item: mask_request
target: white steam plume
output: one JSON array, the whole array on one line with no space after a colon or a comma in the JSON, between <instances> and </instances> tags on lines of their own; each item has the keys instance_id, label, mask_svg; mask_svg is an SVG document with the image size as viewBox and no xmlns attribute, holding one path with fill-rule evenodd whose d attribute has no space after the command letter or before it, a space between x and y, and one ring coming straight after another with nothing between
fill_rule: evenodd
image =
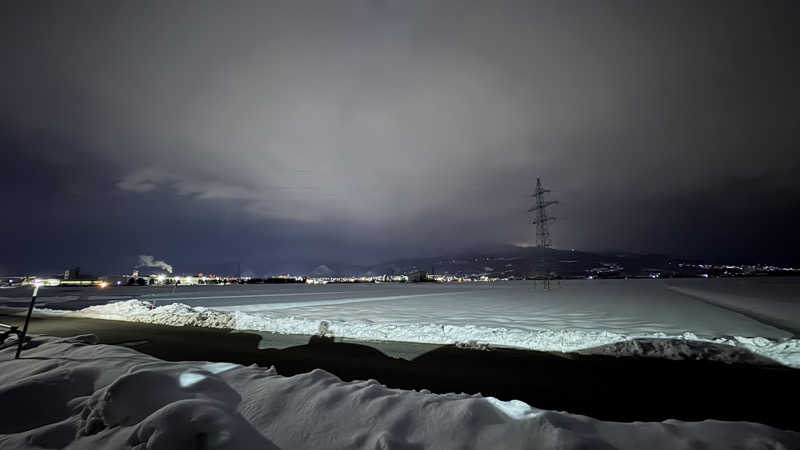
<instances>
[{"instance_id":1,"label":"white steam plume","mask_svg":"<svg viewBox=\"0 0 800 450\"><path fill-rule=\"evenodd\" d=\"M172 274L173 270L171 265L167 264L165 261L155 260L152 255L139 255L139 259L140 263L135 267L158 267Z\"/></svg>"}]
</instances>

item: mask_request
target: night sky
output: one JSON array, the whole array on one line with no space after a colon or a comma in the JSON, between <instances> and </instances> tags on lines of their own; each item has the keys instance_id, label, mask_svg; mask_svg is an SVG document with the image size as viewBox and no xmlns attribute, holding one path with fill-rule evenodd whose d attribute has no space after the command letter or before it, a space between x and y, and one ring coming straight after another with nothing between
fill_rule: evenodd
<instances>
[{"instance_id":1,"label":"night sky","mask_svg":"<svg viewBox=\"0 0 800 450\"><path fill-rule=\"evenodd\" d=\"M289 1L241 2L39 1L5 2L0 8L0 183L2 193L0 275L81 266L97 272L127 271L145 253L175 265L241 263L244 270L262 273L308 263L343 262L361 264L407 257L440 255L487 245L533 243L529 196L538 176L561 203L550 212L559 218L552 226L553 247L657 253L739 262L800 263L800 66L798 62L800 2L500 1Z\"/></svg>"}]
</instances>

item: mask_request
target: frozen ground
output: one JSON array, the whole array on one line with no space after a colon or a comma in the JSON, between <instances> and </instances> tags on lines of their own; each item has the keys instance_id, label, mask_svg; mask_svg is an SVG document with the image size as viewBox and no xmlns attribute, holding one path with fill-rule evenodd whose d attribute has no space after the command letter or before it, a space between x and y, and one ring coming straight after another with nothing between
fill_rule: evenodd
<instances>
[{"instance_id":1,"label":"frozen ground","mask_svg":"<svg viewBox=\"0 0 800 450\"><path fill-rule=\"evenodd\" d=\"M528 282L457 284L423 284L258 286L229 290L223 287L189 288L183 291L143 291L136 296L140 300L93 306L70 313L79 316L183 325L200 325L306 335L315 333L322 321L328 322L334 335L365 340L391 340L434 343L475 342L540 350L572 351L605 346L635 338L673 338L711 342L745 348L791 366L800 367L800 340L793 339L793 333L779 324L799 325L800 315L785 317L800 304L793 292L800 292L800 279L781 279L778 285L766 285L759 279L735 279L731 280L600 280L555 282L552 291L545 292ZM744 314L742 305L751 305L759 314ZM723 301L736 302L737 308L719 306ZM616 351L625 352L625 346L616 346Z\"/></svg>"},{"instance_id":2,"label":"frozen ground","mask_svg":"<svg viewBox=\"0 0 800 450\"><path fill-rule=\"evenodd\" d=\"M321 369L291 377L282 377L273 369L207 362L165 362L125 347L96 345L92 335L67 339L35 338L38 345L25 351L21 360L13 360L13 345L0 351L0 448L143 449L221 448L232 449L512 449L549 448L572 449L800 449L800 434L751 423L708 421L698 422L620 423L599 421L583 416L537 409L519 401L502 401L489 397L408 391L387 388L374 381L344 382Z\"/></svg>"}]
</instances>

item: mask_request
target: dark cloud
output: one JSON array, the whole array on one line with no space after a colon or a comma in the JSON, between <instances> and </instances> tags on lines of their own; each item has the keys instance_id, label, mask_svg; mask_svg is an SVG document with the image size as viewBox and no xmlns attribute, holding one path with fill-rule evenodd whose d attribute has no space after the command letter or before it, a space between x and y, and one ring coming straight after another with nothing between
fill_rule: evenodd
<instances>
[{"instance_id":1,"label":"dark cloud","mask_svg":"<svg viewBox=\"0 0 800 450\"><path fill-rule=\"evenodd\" d=\"M333 260L356 262L473 247L480 243L531 242L533 231L525 211L536 176L541 176L560 201L552 239L557 247L593 249L614 248L726 258L791 259L800 248L791 231L800 225L796 211L800 190L793 176L800 163L794 139L800 116L799 68L796 59L798 8L794 2L439 2L156 2L40 2L4 6L0 31L4 81L0 87L0 125L5 129L2 190L13 195L14 213L3 223L4 235L20 236L4 252L4 267L61 266L69 259L130 266L139 254L159 254L168 260L247 261L256 268L274 261ZM39 235L70 237L42 242Z\"/></svg>"}]
</instances>

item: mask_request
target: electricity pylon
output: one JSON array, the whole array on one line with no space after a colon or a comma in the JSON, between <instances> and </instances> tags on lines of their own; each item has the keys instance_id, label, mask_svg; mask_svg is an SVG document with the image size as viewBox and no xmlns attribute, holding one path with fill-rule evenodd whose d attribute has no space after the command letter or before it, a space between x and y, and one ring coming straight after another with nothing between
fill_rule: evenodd
<instances>
[{"instance_id":1,"label":"electricity pylon","mask_svg":"<svg viewBox=\"0 0 800 450\"><path fill-rule=\"evenodd\" d=\"M536 247L542 249L548 249L551 245L548 223L555 221L555 217L548 216L546 208L559 203L557 201L549 200L545 200L545 194L550 193L550 189L544 189L538 177L535 191L531 196L535 198L535 203L527 212L535 212L535 217L532 223L536 225ZM544 261L545 255L542 251L542 269L545 270L545 276L543 280L543 286L545 290L549 290L550 286L549 280L550 276L549 272L546 272L546 266Z\"/></svg>"}]
</instances>

